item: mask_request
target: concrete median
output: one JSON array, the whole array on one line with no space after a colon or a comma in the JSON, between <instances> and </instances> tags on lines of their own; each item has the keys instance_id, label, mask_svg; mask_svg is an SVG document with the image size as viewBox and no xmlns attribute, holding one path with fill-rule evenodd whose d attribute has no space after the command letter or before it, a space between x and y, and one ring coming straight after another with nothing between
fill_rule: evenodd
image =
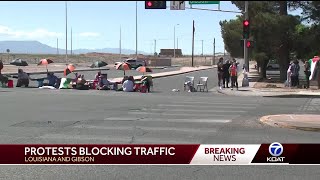
<instances>
[{"instance_id":1,"label":"concrete median","mask_svg":"<svg viewBox=\"0 0 320 180\"><path fill-rule=\"evenodd\" d=\"M264 116L260 119L261 122L270 126L284 128L285 128L308 131L315 131L320 132L320 115L312 114L282 114L278 115L274 115Z\"/></svg>"}]
</instances>

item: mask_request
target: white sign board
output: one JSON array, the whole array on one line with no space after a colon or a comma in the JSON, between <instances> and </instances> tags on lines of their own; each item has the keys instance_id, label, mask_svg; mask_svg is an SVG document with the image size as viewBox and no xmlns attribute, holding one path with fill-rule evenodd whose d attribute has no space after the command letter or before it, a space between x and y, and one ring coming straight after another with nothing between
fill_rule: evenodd
<instances>
[{"instance_id":1,"label":"white sign board","mask_svg":"<svg viewBox=\"0 0 320 180\"><path fill-rule=\"evenodd\" d=\"M170 4L170 10L185 10L185 1L171 1Z\"/></svg>"}]
</instances>

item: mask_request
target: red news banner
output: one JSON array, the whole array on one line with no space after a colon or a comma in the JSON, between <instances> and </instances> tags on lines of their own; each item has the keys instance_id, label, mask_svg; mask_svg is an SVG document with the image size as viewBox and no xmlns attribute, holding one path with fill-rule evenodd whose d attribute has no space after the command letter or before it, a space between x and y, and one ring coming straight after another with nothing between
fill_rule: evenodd
<instances>
[{"instance_id":1,"label":"red news banner","mask_svg":"<svg viewBox=\"0 0 320 180\"><path fill-rule=\"evenodd\" d=\"M185 165L189 164L200 165L243 165L266 164L320 164L320 144L281 144L276 142L271 144L205 144L177 145L165 145L161 144L145 145L119 145L67 144L51 144L35 145L31 144L15 145L0 145L0 164L70 164L129 164L176 164Z\"/></svg>"}]
</instances>

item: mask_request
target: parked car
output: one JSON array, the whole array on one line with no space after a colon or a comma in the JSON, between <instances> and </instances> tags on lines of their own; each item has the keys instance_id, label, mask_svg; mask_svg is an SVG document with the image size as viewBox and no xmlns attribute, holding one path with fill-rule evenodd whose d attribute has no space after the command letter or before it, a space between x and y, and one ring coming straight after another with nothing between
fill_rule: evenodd
<instances>
[{"instance_id":1,"label":"parked car","mask_svg":"<svg viewBox=\"0 0 320 180\"><path fill-rule=\"evenodd\" d=\"M132 59L128 59L124 61L119 62L121 61L115 63L115 67L120 63L126 62L126 63L130 64L132 68L136 68L140 66L146 66L146 62L143 60Z\"/></svg>"},{"instance_id":2,"label":"parked car","mask_svg":"<svg viewBox=\"0 0 320 180\"><path fill-rule=\"evenodd\" d=\"M267 65L267 69L279 69L280 66L279 65L277 61L275 60L270 60L268 64Z\"/></svg>"}]
</instances>

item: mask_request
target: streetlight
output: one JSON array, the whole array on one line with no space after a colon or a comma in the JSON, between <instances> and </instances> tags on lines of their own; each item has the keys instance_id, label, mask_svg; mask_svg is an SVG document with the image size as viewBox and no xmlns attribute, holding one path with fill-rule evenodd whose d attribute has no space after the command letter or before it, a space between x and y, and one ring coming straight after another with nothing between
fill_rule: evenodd
<instances>
[{"instance_id":1,"label":"streetlight","mask_svg":"<svg viewBox=\"0 0 320 180\"><path fill-rule=\"evenodd\" d=\"M138 11L138 4L137 6L138 2L137 0L136 3L136 59L138 59L138 21L137 23L138 19L138 13L137 15Z\"/></svg>"},{"instance_id":2,"label":"streetlight","mask_svg":"<svg viewBox=\"0 0 320 180\"><path fill-rule=\"evenodd\" d=\"M67 27L68 20L67 22L68 18L67 20L67 1L65 1L65 16L66 20L65 18L66 23L65 21L66 25L65 23L66 29L66 50L65 54L66 52L65 57L66 64L67 62L68 56L67 49L68 51L67 46L67 39L68 35L67 37L68 31L68 27L67 29L68 25Z\"/></svg>"},{"instance_id":3,"label":"streetlight","mask_svg":"<svg viewBox=\"0 0 320 180\"><path fill-rule=\"evenodd\" d=\"M174 59L176 57L175 52L175 48L176 50L175 45L176 45L175 42L175 27L179 25L180 24L176 24L175 26L174 24Z\"/></svg>"}]
</instances>

